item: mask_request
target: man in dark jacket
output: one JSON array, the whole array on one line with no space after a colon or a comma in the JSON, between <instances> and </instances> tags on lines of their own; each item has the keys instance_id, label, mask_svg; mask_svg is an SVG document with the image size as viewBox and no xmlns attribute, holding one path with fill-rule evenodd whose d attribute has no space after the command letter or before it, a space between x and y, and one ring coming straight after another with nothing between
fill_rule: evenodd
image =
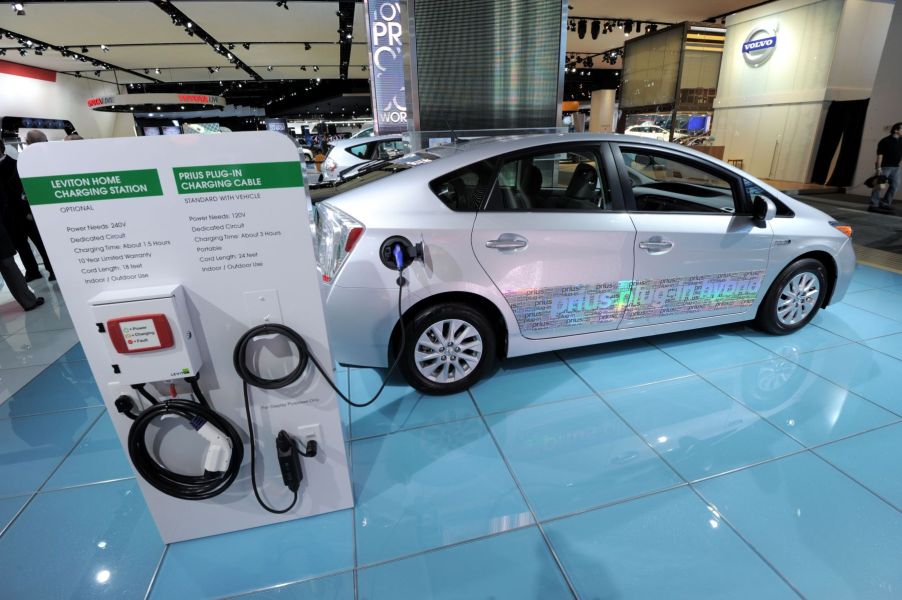
<instances>
[{"instance_id":1,"label":"man in dark jacket","mask_svg":"<svg viewBox=\"0 0 902 600\"><path fill-rule=\"evenodd\" d=\"M44 298L35 296L28 286L14 258L16 251L5 229L0 224L0 274L14 298L25 311L30 311L44 304Z\"/></svg>"},{"instance_id":2,"label":"man in dark jacket","mask_svg":"<svg viewBox=\"0 0 902 600\"><path fill-rule=\"evenodd\" d=\"M876 169L878 175L882 175L888 179L888 186L884 195L881 199L881 186L875 185L870 198L870 204L868 211L873 212L892 213L892 203L895 192L900 186L900 162L902 162L902 122L893 124L890 135L880 140L877 149Z\"/></svg>"},{"instance_id":3,"label":"man in dark jacket","mask_svg":"<svg viewBox=\"0 0 902 600\"><path fill-rule=\"evenodd\" d=\"M5 145L0 141L0 219L21 258L26 271L25 276L26 281L31 281L42 277L28 240L30 236L41 255L49 275L49 280L54 282L55 276L29 206L23 195L23 187L17 171L17 161L5 153Z\"/></svg>"}]
</instances>

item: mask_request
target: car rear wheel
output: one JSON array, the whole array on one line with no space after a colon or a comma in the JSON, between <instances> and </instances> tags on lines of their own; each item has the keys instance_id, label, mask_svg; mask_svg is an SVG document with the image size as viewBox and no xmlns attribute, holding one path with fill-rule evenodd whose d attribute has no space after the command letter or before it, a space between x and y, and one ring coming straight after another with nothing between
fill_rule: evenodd
<instances>
[{"instance_id":1,"label":"car rear wheel","mask_svg":"<svg viewBox=\"0 0 902 600\"><path fill-rule=\"evenodd\" d=\"M785 335L798 330L808 323L815 315L819 309L827 292L826 269L820 261L813 259L801 259L788 266L776 279L769 290L758 312L755 324L762 330L775 335Z\"/></svg>"},{"instance_id":2,"label":"car rear wheel","mask_svg":"<svg viewBox=\"0 0 902 600\"><path fill-rule=\"evenodd\" d=\"M429 307L415 315L405 329L406 343L400 363L402 372L410 385L420 391L430 394L451 394L465 390L481 378L490 367L496 353L496 334L487 320L478 312L464 304L451 303Z\"/></svg>"}]
</instances>

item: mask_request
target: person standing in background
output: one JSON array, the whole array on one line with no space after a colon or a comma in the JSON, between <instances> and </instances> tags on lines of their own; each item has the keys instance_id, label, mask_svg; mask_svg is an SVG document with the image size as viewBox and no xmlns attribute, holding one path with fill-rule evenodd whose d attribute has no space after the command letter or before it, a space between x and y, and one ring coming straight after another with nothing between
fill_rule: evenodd
<instances>
[{"instance_id":1,"label":"person standing in background","mask_svg":"<svg viewBox=\"0 0 902 600\"><path fill-rule=\"evenodd\" d=\"M23 188L17 170L17 161L6 154L4 144L0 143L0 220L11 242L19 253L26 271L25 276L25 281L39 280L42 276L28 240L28 228L27 215L30 211L23 197Z\"/></svg>"},{"instance_id":2,"label":"person standing in background","mask_svg":"<svg viewBox=\"0 0 902 600\"><path fill-rule=\"evenodd\" d=\"M870 199L869 212L893 213L892 205L894 194L900 186L900 162L902 162L902 121L893 125L889 135L878 142L876 165L877 174L885 177L889 180L885 195L881 198L881 186L875 184Z\"/></svg>"},{"instance_id":3,"label":"person standing in background","mask_svg":"<svg viewBox=\"0 0 902 600\"><path fill-rule=\"evenodd\" d=\"M42 277L28 242L29 238L42 257L44 268L49 272L48 281L56 281L55 275L30 207L23 193L21 197L21 202L12 209L13 212L19 211L20 215L17 225L21 224L21 233L14 231L9 232L12 237L26 270L26 280L30 281ZM26 135L25 141L27 146L37 143L48 141L46 135L38 130L29 130ZM21 183L17 173L16 178L21 189Z\"/></svg>"},{"instance_id":4,"label":"person standing in background","mask_svg":"<svg viewBox=\"0 0 902 600\"><path fill-rule=\"evenodd\" d=\"M24 277L15 261L16 247L7 231L7 224L11 215L20 215L15 209L17 203L22 204L22 192L16 169L15 160L5 154L5 145L0 141L0 275L14 298L24 310L29 311L43 304L45 299L35 296L28 286ZM37 271L37 263L33 267ZM13 216L14 221L19 217Z\"/></svg>"}]
</instances>

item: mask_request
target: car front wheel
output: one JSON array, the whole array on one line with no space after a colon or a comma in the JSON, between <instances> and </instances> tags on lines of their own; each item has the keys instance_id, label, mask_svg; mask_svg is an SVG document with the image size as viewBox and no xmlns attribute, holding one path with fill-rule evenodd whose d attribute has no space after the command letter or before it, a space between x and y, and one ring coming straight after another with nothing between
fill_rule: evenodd
<instances>
[{"instance_id":1,"label":"car front wheel","mask_svg":"<svg viewBox=\"0 0 902 600\"><path fill-rule=\"evenodd\" d=\"M497 344L495 332L484 316L466 304L450 303L426 308L415 315L405 329L406 342L400 364L402 372L410 385L421 392L438 395L458 393L468 388L481 378L491 366L495 356Z\"/></svg>"},{"instance_id":2,"label":"car front wheel","mask_svg":"<svg viewBox=\"0 0 902 600\"><path fill-rule=\"evenodd\" d=\"M759 310L755 324L762 330L775 335L783 335L791 333L803 327L815 316L827 292L826 271L822 263L814 259L801 259L788 266L777 278L772 285Z\"/></svg>"}]
</instances>

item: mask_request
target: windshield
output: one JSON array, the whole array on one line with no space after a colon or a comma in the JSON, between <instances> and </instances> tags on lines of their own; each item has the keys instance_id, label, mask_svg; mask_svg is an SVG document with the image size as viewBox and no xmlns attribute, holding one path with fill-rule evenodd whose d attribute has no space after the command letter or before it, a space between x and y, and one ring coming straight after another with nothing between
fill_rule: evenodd
<instances>
[{"instance_id":1,"label":"windshield","mask_svg":"<svg viewBox=\"0 0 902 600\"><path fill-rule=\"evenodd\" d=\"M336 181L320 184L311 184L310 189L312 202L316 203L361 186L422 164L427 164L439 158L439 157L429 152L421 151L408 154L393 160L376 160L361 164L343 178Z\"/></svg>"}]
</instances>

